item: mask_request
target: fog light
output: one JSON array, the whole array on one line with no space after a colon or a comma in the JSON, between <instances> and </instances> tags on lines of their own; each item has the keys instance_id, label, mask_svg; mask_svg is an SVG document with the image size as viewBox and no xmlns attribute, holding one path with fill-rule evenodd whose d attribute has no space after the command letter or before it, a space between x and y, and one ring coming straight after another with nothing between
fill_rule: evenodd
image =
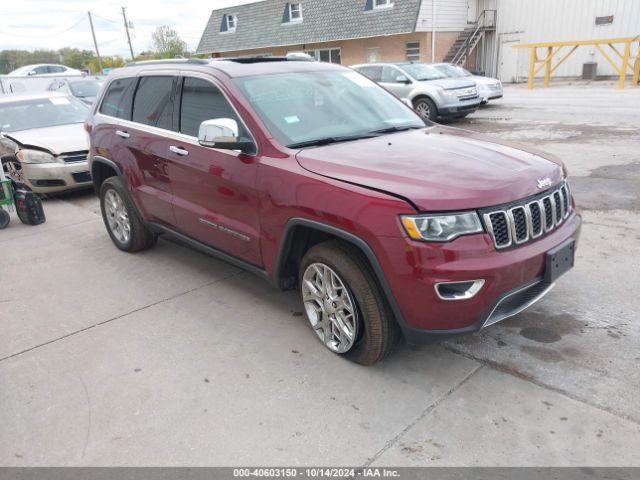
<instances>
[{"instance_id":1,"label":"fog light","mask_svg":"<svg viewBox=\"0 0 640 480\"><path fill-rule=\"evenodd\" d=\"M435 290L438 297L443 300L460 300L469 299L475 296L480 290L484 284L484 279L479 279L477 280L450 282L440 282L435 284Z\"/></svg>"}]
</instances>

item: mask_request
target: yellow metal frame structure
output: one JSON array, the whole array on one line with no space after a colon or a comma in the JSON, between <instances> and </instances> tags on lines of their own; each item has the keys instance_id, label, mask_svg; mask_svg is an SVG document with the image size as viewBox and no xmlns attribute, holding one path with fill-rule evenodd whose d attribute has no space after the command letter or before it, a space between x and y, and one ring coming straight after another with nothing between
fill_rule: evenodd
<instances>
[{"instance_id":1,"label":"yellow metal frame structure","mask_svg":"<svg viewBox=\"0 0 640 480\"><path fill-rule=\"evenodd\" d=\"M640 35L633 37L613 38L589 40L545 42L512 45L514 49L530 49L530 58L528 84L529 89L534 89L534 78L544 67L544 86L548 87L552 73L577 49L581 46L595 46L598 50L611 65L619 76L618 89L625 89L627 70L631 70L633 87L637 87L640 71ZM553 60L565 46L570 48L554 65ZM621 63L615 62L613 56L607 53L604 46L608 46ZM538 57L538 48L546 48L546 55L542 58ZM637 43L636 54L632 56L632 46ZM621 49L615 45L621 45Z\"/></svg>"}]
</instances>

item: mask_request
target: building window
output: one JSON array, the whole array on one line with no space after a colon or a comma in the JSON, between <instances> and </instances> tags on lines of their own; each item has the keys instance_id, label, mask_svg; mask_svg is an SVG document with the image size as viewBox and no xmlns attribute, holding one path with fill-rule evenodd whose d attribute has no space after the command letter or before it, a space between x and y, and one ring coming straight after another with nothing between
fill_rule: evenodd
<instances>
[{"instance_id":1,"label":"building window","mask_svg":"<svg viewBox=\"0 0 640 480\"><path fill-rule=\"evenodd\" d=\"M302 10L301 3L290 3L289 6L289 21L292 22L298 22L302 21Z\"/></svg>"},{"instance_id":2,"label":"building window","mask_svg":"<svg viewBox=\"0 0 640 480\"><path fill-rule=\"evenodd\" d=\"M420 42L406 42L406 61L420 61Z\"/></svg>"},{"instance_id":3,"label":"building window","mask_svg":"<svg viewBox=\"0 0 640 480\"><path fill-rule=\"evenodd\" d=\"M304 52L313 57L318 61L324 62L331 63L341 64L341 48L333 48L331 49L318 49Z\"/></svg>"},{"instance_id":4,"label":"building window","mask_svg":"<svg viewBox=\"0 0 640 480\"><path fill-rule=\"evenodd\" d=\"M237 16L234 14L227 14L226 17L227 31L230 32L234 32L236 28L237 22Z\"/></svg>"},{"instance_id":5,"label":"building window","mask_svg":"<svg viewBox=\"0 0 640 480\"><path fill-rule=\"evenodd\" d=\"M388 8L393 6L393 4L391 0L374 0L373 6L375 9L382 8Z\"/></svg>"}]
</instances>

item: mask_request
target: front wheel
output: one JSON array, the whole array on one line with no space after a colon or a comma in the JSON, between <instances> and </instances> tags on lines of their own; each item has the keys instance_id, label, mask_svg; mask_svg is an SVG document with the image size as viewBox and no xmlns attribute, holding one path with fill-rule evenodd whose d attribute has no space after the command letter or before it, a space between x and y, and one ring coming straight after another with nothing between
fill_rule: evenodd
<instances>
[{"instance_id":1,"label":"front wheel","mask_svg":"<svg viewBox=\"0 0 640 480\"><path fill-rule=\"evenodd\" d=\"M435 104L431 99L422 97L424 98L418 98L414 103L414 110L423 120L427 121L435 121L438 116L438 112L437 108Z\"/></svg>"},{"instance_id":2,"label":"front wheel","mask_svg":"<svg viewBox=\"0 0 640 480\"><path fill-rule=\"evenodd\" d=\"M338 241L328 241L315 246L306 253L301 263L299 278L302 297L307 318L318 337L329 350L364 365L370 365L385 358L394 348L399 339L399 328L387 304L368 263L359 250L348 244Z\"/></svg>"},{"instance_id":3,"label":"front wheel","mask_svg":"<svg viewBox=\"0 0 640 480\"><path fill-rule=\"evenodd\" d=\"M0 229L4 229L5 228L9 225L10 221L10 217L9 213L0 207Z\"/></svg>"}]
</instances>

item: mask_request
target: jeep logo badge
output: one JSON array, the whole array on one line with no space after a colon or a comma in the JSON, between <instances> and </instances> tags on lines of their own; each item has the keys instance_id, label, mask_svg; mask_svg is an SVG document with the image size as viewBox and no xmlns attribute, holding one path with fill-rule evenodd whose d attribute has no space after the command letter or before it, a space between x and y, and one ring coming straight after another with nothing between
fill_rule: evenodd
<instances>
[{"instance_id":1,"label":"jeep logo badge","mask_svg":"<svg viewBox=\"0 0 640 480\"><path fill-rule=\"evenodd\" d=\"M551 187L552 183L551 179L547 177L548 178L538 179L537 182L537 188L539 189L543 189Z\"/></svg>"}]
</instances>

